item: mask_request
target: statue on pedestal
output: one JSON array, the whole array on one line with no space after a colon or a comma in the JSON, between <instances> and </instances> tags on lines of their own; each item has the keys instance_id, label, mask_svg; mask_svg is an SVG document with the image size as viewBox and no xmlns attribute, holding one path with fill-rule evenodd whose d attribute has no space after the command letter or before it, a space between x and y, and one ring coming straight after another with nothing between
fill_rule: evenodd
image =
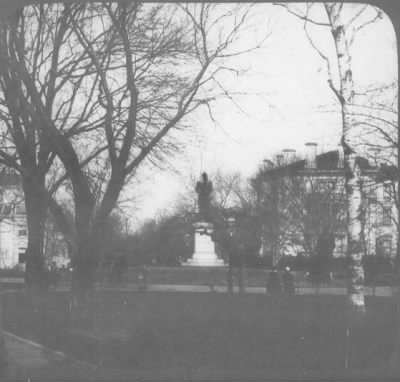
<instances>
[{"instance_id":1,"label":"statue on pedestal","mask_svg":"<svg viewBox=\"0 0 400 382\"><path fill-rule=\"evenodd\" d=\"M197 218L193 225L195 231L194 234L194 250L193 257L183 264L189 266L216 267L224 266L224 261L218 257L215 251L215 244L213 240L214 227L211 221L211 194L213 190L212 182L208 180L208 175L204 172L201 177L201 180L197 182L195 189L198 194L198 205L199 213Z\"/></svg>"},{"instance_id":2,"label":"statue on pedestal","mask_svg":"<svg viewBox=\"0 0 400 382\"><path fill-rule=\"evenodd\" d=\"M206 221L210 221L211 198L211 194L213 190L212 182L208 180L208 176L206 172L202 173L202 177L201 181L197 182L195 190L198 194L198 201L199 215L201 220Z\"/></svg>"}]
</instances>

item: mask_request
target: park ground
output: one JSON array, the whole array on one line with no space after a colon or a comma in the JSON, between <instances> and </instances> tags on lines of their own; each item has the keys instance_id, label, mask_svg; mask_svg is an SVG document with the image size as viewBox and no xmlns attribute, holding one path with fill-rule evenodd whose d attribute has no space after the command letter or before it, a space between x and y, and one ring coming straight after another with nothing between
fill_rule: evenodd
<instances>
[{"instance_id":1,"label":"park ground","mask_svg":"<svg viewBox=\"0 0 400 382\"><path fill-rule=\"evenodd\" d=\"M311 295L275 296L248 293L244 294L176 292L123 291L117 289L97 292L94 298L92 321L84 330L72 329L69 322L68 293L59 291L50 292L42 302L39 309L20 292L11 292L3 295L3 326L6 331L59 352L40 351L49 361L18 369L19 375L34 380L117 380L130 381L134 379L151 380L342 380L353 378L360 380L399 380L398 376L384 367L391 356L397 334L395 298L391 297L367 297L367 315L356 323L348 317L344 296ZM58 354L68 354L66 358L57 360Z\"/></svg>"}]
</instances>

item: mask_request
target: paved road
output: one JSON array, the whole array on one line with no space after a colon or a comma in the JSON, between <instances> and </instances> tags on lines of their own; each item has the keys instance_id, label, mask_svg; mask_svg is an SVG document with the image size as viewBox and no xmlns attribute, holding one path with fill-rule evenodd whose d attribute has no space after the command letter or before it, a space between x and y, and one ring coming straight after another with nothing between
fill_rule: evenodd
<instances>
[{"instance_id":1,"label":"paved road","mask_svg":"<svg viewBox=\"0 0 400 382\"><path fill-rule=\"evenodd\" d=\"M52 350L39 344L20 337L8 332L3 331L2 334L6 348L8 365L7 370L7 377L11 380L28 381L43 374L47 374L46 369L51 370L49 374L62 376L71 375L78 375L84 371L86 375L92 369L96 366L87 363L75 360L60 352Z\"/></svg>"},{"instance_id":2,"label":"paved road","mask_svg":"<svg viewBox=\"0 0 400 382\"><path fill-rule=\"evenodd\" d=\"M167 292L215 292L222 293L227 291L227 287L225 286L206 284L208 285L189 285L151 284L146 287L146 291ZM296 288L296 294L303 295L317 294L326 295L344 295L347 293L345 287L340 287L333 286L329 287L322 287L318 288L312 287L300 287ZM108 283L97 283L96 288L99 290L106 290L135 291L143 290L143 287L136 283L128 283L114 284ZM392 296L398 291L398 287L382 286L376 287L365 287L365 294L371 296ZM265 288L261 287L246 287L246 293L256 293L261 294L266 292ZM22 278L0 278L0 282L20 284L24 282ZM56 289L62 291L66 291L70 289L69 283L60 283ZM238 288L234 287L234 292L238 292Z\"/></svg>"}]
</instances>

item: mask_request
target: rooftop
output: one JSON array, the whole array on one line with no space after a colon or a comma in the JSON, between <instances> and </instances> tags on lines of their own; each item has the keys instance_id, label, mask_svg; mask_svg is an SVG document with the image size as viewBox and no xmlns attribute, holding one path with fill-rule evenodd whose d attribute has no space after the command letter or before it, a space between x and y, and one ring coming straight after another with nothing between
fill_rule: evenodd
<instances>
[{"instance_id":1,"label":"rooftop","mask_svg":"<svg viewBox=\"0 0 400 382\"><path fill-rule=\"evenodd\" d=\"M298 160L286 164L270 167L263 170L260 172L265 174L267 173L272 174L276 172L280 172L284 170L289 173L293 172L308 171L338 171L343 172L343 165L340 163L341 161L339 150L333 150L315 156L315 166L311 167L306 167L306 159ZM356 159L362 171L373 171L378 169L371 165L367 159L359 156Z\"/></svg>"}]
</instances>

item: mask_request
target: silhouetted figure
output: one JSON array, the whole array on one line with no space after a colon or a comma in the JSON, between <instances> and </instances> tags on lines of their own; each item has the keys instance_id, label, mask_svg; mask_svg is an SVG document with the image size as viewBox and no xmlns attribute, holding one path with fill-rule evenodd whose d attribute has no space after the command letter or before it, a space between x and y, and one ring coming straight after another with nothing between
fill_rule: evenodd
<instances>
[{"instance_id":1,"label":"silhouetted figure","mask_svg":"<svg viewBox=\"0 0 400 382\"><path fill-rule=\"evenodd\" d=\"M266 290L267 294L282 294L282 288L278 273L276 269L273 269L269 274L267 280Z\"/></svg>"},{"instance_id":2,"label":"silhouetted figure","mask_svg":"<svg viewBox=\"0 0 400 382\"><path fill-rule=\"evenodd\" d=\"M239 293L245 293L246 289L245 284L245 273L246 259L251 251L249 244L249 237L247 231L238 224L236 224L233 229L231 239L230 267L232 273L232 267L237 269L237 277Z\"/></svg>"},{"instance_id":3,"label":"silhouetted figure","mask_svg":"<svg viewBox=\"0 0 400 382\"><path fill-rule=\"evenodd\" d=\"M318 238L315 253L311 260L311 274L313 279L316 284L317 288L322 284L328 285L330 281L330 267L331 261L335 247L335 238L330 228L327 226L322 229L322 230Z\"/></svg>"},{"instance_id":4,"label":"silhouetted figure","mask_svg":"<svg viewBox=\"0 0 400 382\"><path fill-rule=\"evenodd\" d=\"M282 277L283 283L283 290L285 295L295 294L293 293L295 293L294 280L294 279L289 267L286 267Z\"/></svg>"},{"instance_id":5,"label":"silhouetted figure","mask_svg":"<svg viewBox=\"0 0 400 382\"><path fill-rule=\"evenodd\" d=\"M142 269L138 276L139 286L139 290L144 291L147 289L147 269L145 265L143 265Z\"/></svg>"},{"instance_id":6,"label":"silhouetted figure","mask_svg":"<svg viewBox=\"0 0 400 382\"><path fill-rule=\"evenodd\" d=\"M126 267L126 257L123 255L119 255L114 261L112 265L113 282L120 283L122 282L122 276L123 272Z\"/></svg>"},{"instance_id":7,"label":"silhouetted figure","mask_svg":"<svg viewBox=\"0 0 400 382\"><path fill-rule=\"evenodd\" d=\"M208 180L207 172L202 173L202 181L197 182L195 190L198 194L198 201L199 215L201 220L205 221L209 221L210 217L211 195L213 188L212 182Z\"/></svg>"}]
</instances>

